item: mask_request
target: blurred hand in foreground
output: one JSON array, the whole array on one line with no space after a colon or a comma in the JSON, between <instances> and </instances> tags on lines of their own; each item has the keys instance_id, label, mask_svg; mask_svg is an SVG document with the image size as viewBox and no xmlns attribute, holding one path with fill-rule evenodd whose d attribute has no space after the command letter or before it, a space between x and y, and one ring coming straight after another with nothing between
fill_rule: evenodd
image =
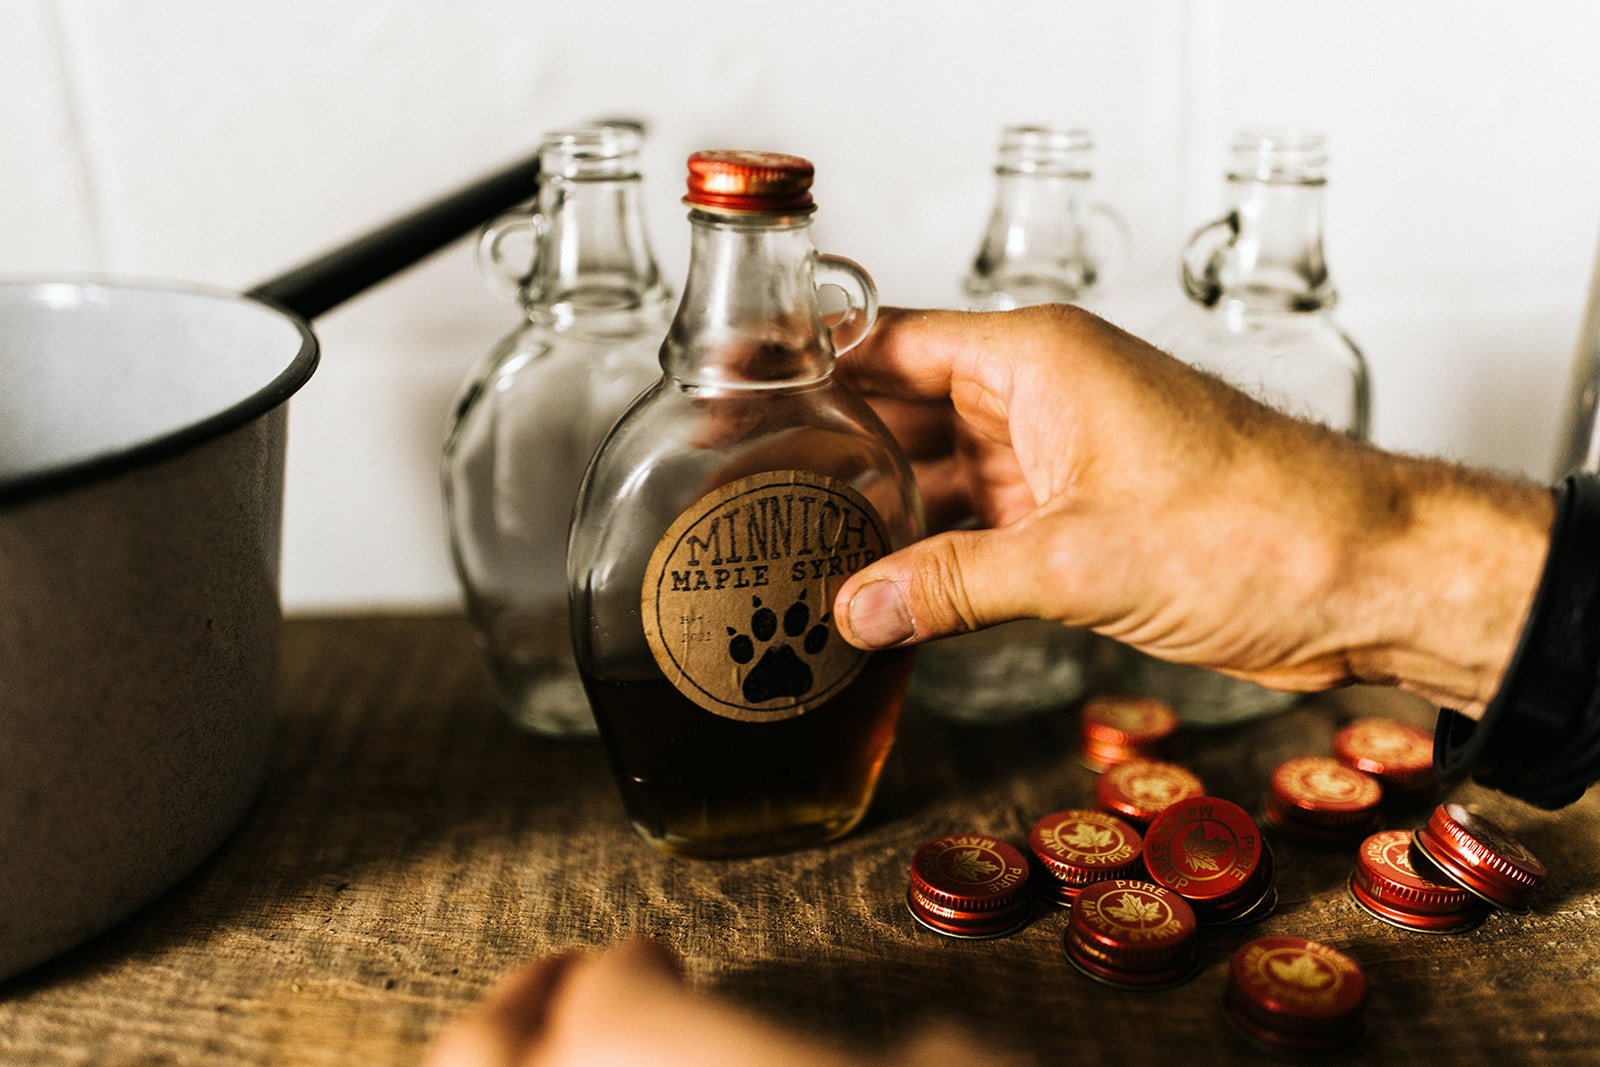
<instances>
[{"instance_id":1,"label":"blurred hand in foreground","mask_svg":"<svg viewBox=\"0 0 1600 1067\"><path fill-rule=\"evenodd\" d=\"M635 940L600 953L571 953L546 959L505 975L483 1002L450 1025L430 1052L426 1067L614 1067L754 1067L773 1063L794 1067L907 1067L936 1063L984 1063L999 1067L1007 1065L952 1032L928 1032L879 1056L797 1036L744 1011L687 989L674 956L654 943Z\"/></svg>"}]
</instances>

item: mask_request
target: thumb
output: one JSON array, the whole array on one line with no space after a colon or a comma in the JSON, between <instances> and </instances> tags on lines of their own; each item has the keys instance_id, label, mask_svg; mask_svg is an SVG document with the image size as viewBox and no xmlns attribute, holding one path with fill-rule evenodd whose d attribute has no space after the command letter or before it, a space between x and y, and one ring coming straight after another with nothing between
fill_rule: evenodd
<instances>
[{"instance_id":1,"label":"thumb","mask_svg":"<svg viewBox=\"0 0 1600 1067\"><path fill-rule=\"evenodd\" d=\"M850 577L834 599L834 614L844 637L853 645L868 650L906 645L983 628L1008 620L1039 616L1043 575L1047 558L1033 533L1032 523L998 529L948 532L924 539L889 555Z\"/></svg>"}]
</instances>

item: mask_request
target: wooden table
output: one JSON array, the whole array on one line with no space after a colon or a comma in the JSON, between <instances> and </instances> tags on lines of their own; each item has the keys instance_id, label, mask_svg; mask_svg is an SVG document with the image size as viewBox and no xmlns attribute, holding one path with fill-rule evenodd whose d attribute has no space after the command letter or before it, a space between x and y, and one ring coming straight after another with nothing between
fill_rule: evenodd
<instances>
[{"instance_id":1,"label":"wooden table","mask_svg":"<svg viewBox=\"0 0 1600 1067\"><path fill-rule=\"evenodd\" d=\"M933 1015L978 1028L1041 1062L1266 1062L1230 1030L1219 1010L1227 957L1243 941L1273 933L1314 937L1352 953L1369 976L1371 1037L1355 1058L1392 1063L1573 1063L1600 1057L1600 797L1549 816L1469 786L1461 794L1520 835L1554 872L1531 916L1493 915L1477 932L1449 937L1407 934L1366 917L1345 895L1353 856L1278 844L1280 910L1256 927L1204 929L1201 974L1183 987L1161 993L1125 993L1091 983L1069 967L1059 947L1066 914L1051 909L1014 937L981 943L946 940L915 927L903 907L908 857L921 841L946 831L980 830L1021 841L1035 816L1087 800L1092 777L1074 761L1074 717L1068 713L995 729L960 728L908 715L868 822L838 846L764 859L711 864L660 857L627 829L598 744L537 741L510 728L495 709L466 624L448 617L297 620L286 625L282 735L268 789L241 829L210 862L156 904L97 941L0 987L0 1064L232 1063L379 1064L412 1062L441 1025L511 963L560 948L647 934L675 947L697 984L815 1031L880 1042ZM1321 753L1352 705L1348 699L1319 701L1265 723L1192 739L1183 757L1220 794L1257 809L1270 770L1290 754ZM1422 723L1428 710L1405 702L1399 713Z\"/></svg>"}]
</instances>

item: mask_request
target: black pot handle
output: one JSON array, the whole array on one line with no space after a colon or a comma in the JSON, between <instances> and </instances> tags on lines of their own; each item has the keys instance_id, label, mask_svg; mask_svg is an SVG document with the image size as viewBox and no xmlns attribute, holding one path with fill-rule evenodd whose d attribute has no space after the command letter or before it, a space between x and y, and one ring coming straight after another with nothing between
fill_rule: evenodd
<instances>
[{"instance_id":1,"label":"black pot handle","mask_svg":"<svg viewBox=\"0 0 1600 1067\"><path fill-rule=\"evenodd\" d=\"M422 260L492 218L537 195L538 158L536 154L410 212L248 290L245 295L270 302L309 320Z\"/></svg>"}]
</instances>

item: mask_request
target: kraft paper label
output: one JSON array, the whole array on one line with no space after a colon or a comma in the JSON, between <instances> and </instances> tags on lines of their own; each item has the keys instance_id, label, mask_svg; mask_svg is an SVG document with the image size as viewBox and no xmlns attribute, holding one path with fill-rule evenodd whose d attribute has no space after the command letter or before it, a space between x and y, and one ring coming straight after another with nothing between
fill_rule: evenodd
<instances>
[{"instance_id":1,"label":"kraft paper label","mask_svg":"<svg viewBox=\"0 0 1600 1067\"><path fill-rule=\"evenodd\" d=\"M699 499L672 524L651 555L642 590L642 616L645 635L656 661L669 681L684 695L709 712L745 722L777 721L798 716L833 697L861 671L868 655L843 641L830 614L834 595L849 576L889 551L881 518L861 494L842 481L810 472L790 470L763 473L730 483Z\"/></svg>"}]
</instances>

